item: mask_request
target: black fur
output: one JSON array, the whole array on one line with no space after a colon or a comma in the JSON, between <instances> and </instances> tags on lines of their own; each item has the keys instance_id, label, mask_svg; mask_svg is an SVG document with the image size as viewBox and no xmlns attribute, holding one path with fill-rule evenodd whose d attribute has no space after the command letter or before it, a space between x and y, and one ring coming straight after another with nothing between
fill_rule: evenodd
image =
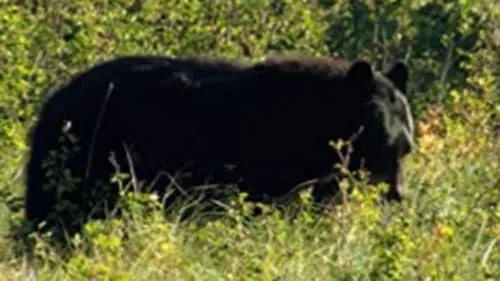
<instances>
[{"instance_id":1,"label":"black fur","mask_svg":"<svg viewBox=\"0 0 500 281\"><path fill-rule=\"evenodd\" d=\"M49 218L51 225L60 220L67 227L79 217L76 213L60 212L50 217L60 199L75 203L81 215L87 215L91 208L96 206L96 198L107 199L113 204L118 191L101 187L96 180L107 182L115 171L108 158L111 151L123 170L128 171L123 143L130 150L137 178L150 182L161 170L174 175L180 169L191 172L191 176L178 181L186 191L190 186L205 184L210 176L214 177L211 182L238 182L240 188L250 194L251 199L278 198L302 181L331 176L334 166L339 160L335 152L328 144L330 140L348 139L359 133L354 140L354 150L350 160L350 168L359 169L363 164L373 175L373 180L389 182L391 188L387 195L388 200L401 200L402 194L400 178L402 158L411 152L413 144L413 121L406 97L408 70L404 63L397 63L386 75L373 71L369 63L361 61L351 64L346 61L327 58L293 58L271 59L257 64L241 64L219 60L179 59L143 56L122 58L94 67L55 92L45 105L31 136L31 155L27 171L26 218L36 223ZM59 200L55 189L42 189L47 180L41 164L43 159L49 155L49 151L61 147L57 142L67 121L72 122L68 132L76 136L80 150L65 163L74 175L83 180L73 191L62 193ZM331 195L333 191L318 187L314 194L318 200ZM160 191L164 186L156 185L155 190Z\"/></svg>"}]
</instances>

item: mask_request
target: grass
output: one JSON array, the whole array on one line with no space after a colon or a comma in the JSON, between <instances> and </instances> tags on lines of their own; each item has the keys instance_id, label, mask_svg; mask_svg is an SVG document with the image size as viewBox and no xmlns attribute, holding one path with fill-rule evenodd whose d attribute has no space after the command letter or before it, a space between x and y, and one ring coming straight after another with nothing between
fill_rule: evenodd
<instances>
[{"instance_id":1,"label":"grass","mask_svg":"<svg viewBox=\"0 0 500 281\"><path fill-rule=\"evenodd\" d=\"M329 12L315 7L312 1L287 1L282 12L270 9L267 1L213 1L214 6L207 6L205 1L8 1L0 2L0 59L0 259L0 281L34 280L39 281L217 280L266 281L325 280L500 281L500 131L492 129L500 123L498 38L496 34L500 9L490 1L458 1L452 5L444 1L409 1L402 6L393 1L333 1ZM263 216L249 218L246 205L237 200L232 211L222 218L205 222L201 216L180 223L173 217L165 218L155 198L144 194L128 194L123 197L124 217L88 223L84 234L72 240L72 251L63 256L42 237L35 237L34 257L22 253L11 235L21 222L23 185L20 171L28 148L25 140L27 125L33 120L36 107L49 86L57 84L76 71L119 54L148 53L169 55L212 54L240 57L248 53L256 59L271 51L280 52L290 51L313 54L330 54L329 47L353 55L385 61L387 55L410 58L416 99L411 101L419 113L417 150L406 160L407 200L400 205L380 206L376 203L377 189L357 189L345 203L324 216L314 212L305 192L302 203L287 210L268 208ZM429 106L427 99L441 98L439 105ZM374 48L370 42L383 44L382 48ZM384 58L377 58L383 48ZM377 9L370 8L376 2Z\"/></svg>"},{"instance_id":2,"label":"grass","mask_svg":"<svg viewBox=\"0 0 500 281\"><path fill-rule=\"evenodd\" d=\"M124 218L90 222L86 227L85 235L73 239L73 251L64 258L42 238L37 238L36 255L32 260L15 252L15 243L6 236L0 240L0 280L248 280L500 280L500 228L498 138L490 128L488 118L491 114L480 101L471 98L444 110L440 107L433 107L426 112L419 124L418 149L407 161L408 200L402 204L381 207L376 202L377 189L351 194L348 203L339 206L327 215L319 215L311 210L307 194L303 194L299 212L292 216L289 211L267 208L264 216L249 219L244 209L235 209L222 219L202 223L202 218L181 222L163 217L155 197L132 194L123 198L126 205Z\"/></svg>"}]
</instances>

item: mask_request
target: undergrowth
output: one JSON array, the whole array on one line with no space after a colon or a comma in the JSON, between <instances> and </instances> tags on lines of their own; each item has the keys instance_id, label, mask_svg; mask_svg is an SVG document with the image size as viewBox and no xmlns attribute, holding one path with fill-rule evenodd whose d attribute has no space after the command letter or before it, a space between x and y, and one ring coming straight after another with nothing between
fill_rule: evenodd
<instances>
[{"instance_id":1,"label":"undergrowth","mask_svg":"<svg viewBox=\"0 0 500 281\"><path fill-rule=\"evenodd\" d=\"M449 3L445 1L409 1L399 5L397 1L367 2L338 1L334 4L313 5L311 1L217 1L159 1L20 1L0 0L0 166L0 194L3 204L0 210L0 280L121 280L427 280L470 280L487 281L500 280L500 151L499 6L489 1ZM412 103L417 123L417 148L405 162L406 199L402 204L380 205L377 200L380 189L353 181L344 182L344 187L355 187L346 201L325 214L318 214L311 204L309 192L302 193L300 202L283 209L258 205L264 214L256 217L250 215L251 204L237 197L222 218L208 221L200 215L188 220L177 220L177 208L165 217L158 197L149 194L124 193L121 199L122 216L87 223L83 234L71 239L71 251L62 253L49 243L47 237L32 236L36 248L32 256L22 253L20 243L13 238L13 230L22 226L23 189L22 168L28 148L26 136L48 87L98 61L121 54L146 53L177 55L202 53L236 57L246 56L257 59L269 52L301 52L315 55L336 53L355 54L371 59L382 65L396 56L407 57L412 71Z\"/></svg>"}]
</instances>

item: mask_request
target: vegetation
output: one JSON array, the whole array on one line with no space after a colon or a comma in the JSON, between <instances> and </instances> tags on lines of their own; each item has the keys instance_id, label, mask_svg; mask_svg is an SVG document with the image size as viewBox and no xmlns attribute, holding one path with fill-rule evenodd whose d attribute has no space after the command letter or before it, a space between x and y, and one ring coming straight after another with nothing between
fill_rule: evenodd
<instances>
[{"instance_id":1,"label":"vegetation","mask_svg":"<svg viewBox=\"0 0 500 281\"><path fill-rule=\"evenodd\" d=\"M335 1L268 0L239 1L235 0L144 0L48 0L44 1L0 0L0 191L1 197L0 280L360 280L500 280L500 10L500 2L487 0ZM348 201L326 216L313 213L306 192L298 214L264 207L265 215L247 220L246 208L234 208L222 219L203 224L201 218L183 222L163 217L156 197L150 195L129 193L123 196L124 217L92 222L87 225L85 234L73 239L74 250L64 256L47 242L46 237L33 237L36 246L33 257L23 253L13 235L21 227L23 197L22 166L29 148L26 135L48 90L74 74L96 63L122 54L207 55L258 60L269 53L295 52L316 55L342 55L351 59L364 58L374 61L380 70L396 59L406 59L411 69L411 100L418 123L418 148L407 161L408 200L400 205L380 207L375 199L378 189L359 189L348 197ZM245 207L249 204L236 201L235 206ZM349 182L345 185L363 186L362 183Z\"/></svg>"}]
</instances>

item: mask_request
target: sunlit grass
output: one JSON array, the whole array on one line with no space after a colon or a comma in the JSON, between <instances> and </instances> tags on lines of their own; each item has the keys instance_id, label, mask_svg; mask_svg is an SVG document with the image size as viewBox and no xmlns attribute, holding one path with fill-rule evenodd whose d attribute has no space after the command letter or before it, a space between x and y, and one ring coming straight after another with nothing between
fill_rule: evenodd
<instances>
[{"instance_id":1,"label":"sunlit grass","mask_svg":"<svg viewBox=\"0 0 500 281\"><path fill-rule=\"evenodd\" d=\"M409 200L401 205L381 207L376 202L377 189L367 192L356 192L349 197L349 202L339 206L328 215L320 215L312 211L307 194L303 193L301 210L293 216L288 212L270 208L261 216L253 218L247 216L245 209L237 208L223 218L205 223L196 218L182 222L165 219L155 198L148 195L123 197L135 208L122 218L88 223L85 234L73 240L74 251L65 260L42 239L38 240L35 260L29 262L9 251L13 243L7 239L1 240L3 250L1 272L6 280L77 280L497 280L500 269L499 241L500 237L500 213L498 187L498 159L491 156L498 148L488 127L474 122L483 118L464 120L457 117L468 104L463 102L447 113L436 108L429 109L419 124L419 150L408 159L406 172L409 183ZM468 117L481 114L488 115L484 111L467 112ZM472 133L478 137L468 138Z\"/></svg>"},{"instance_id":2,"label":"sunlit grass","mask_svg":"<svg viewBox=\"0 0 500 281\"><path fill-rule=\"evenodd\" d=\"M322 21L325 12L307 1L287 1L283 14L271 9L268 1L213 1L214 6L207 6L205 1L106 1L0 1L0 174L0 281L34 280L39 281L214 280L277 281L325 280L498 281L500 276L500 133L492 128L499 125L498 42L494 42L489 24L496 30L500 8L491 1L479 0L474 2L460 1L451 5L438 1L429 5L429 10L449 20L438 24L418 7L430 1L411 1L402 6L394 5L393 1L367 1L366 11L361 12L362 1L356 4L359 15L355 15L349 1L332 1L332 18ZM34 256L29 256L22 250L25 245L13 239L22 219L23 167L28 146L25 138L35 116L35 107L50 86L55 86L74 73L100 61L123 54L142 53L170 55L213 54L230 57L251 56L258 59L268 53L290 51L316 55L329 54L333 46L369 59L390 60L385 55L408 56L414 85L429 92L414 92L412 102L418 110L416 151L406 160L407 199L401 205L381 206L376 201L379 189L355 189L346 202L327 214L319 214L312 209L307 192L303 194L301 203L284 211L260 205L265 214L255 217L248 216L249 204L236 200L228 214L219 219L207 221L199 215L179 223L174 214L165 219L156 198L146 194L126 194L123 198L123 217L88 223L83 234L71 240L73 249L64 256L44 237L34 236ZM442 101L431 105L426 102L438 95ZM328 31L330 21L334 22L334 33ZM364 187L362 183L346 182L357 187ZM460 26L453 25L454 19L460 19ZM374 30L369 17L378 25ZM31 6L39 2L38 12ZM384 46L374 48L371 41Z\"/></svg>"}]
</instances>

